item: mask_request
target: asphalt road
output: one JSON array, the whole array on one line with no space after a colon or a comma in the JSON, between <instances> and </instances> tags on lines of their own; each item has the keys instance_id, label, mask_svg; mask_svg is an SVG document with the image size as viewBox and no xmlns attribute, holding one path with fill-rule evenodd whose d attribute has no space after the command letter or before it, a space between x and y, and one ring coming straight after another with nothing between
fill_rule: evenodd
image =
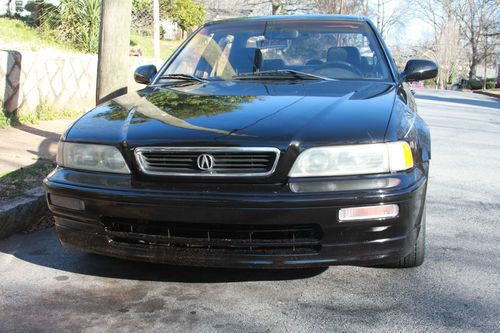
<instances>
[{"instance_id":1,"label":"asphalt road","mask_svg":"<svg viewBox=\"0 0 500 333\"><path fill-rule=\"evenodd\" d=\"M430 126L433 138L433 155L428 196L428 245L427 260L421 268L401 270L337 266L324 270L302 271L260 271L186 268L130 262L73 252L62 248L56 239L52 229L12 237L0 242L0 331L42 332L73 331L93 332L106 330L180 332L325 332L338 331L355 332L380 331L500 332L500 101L474 94L418 90L420 112Z\"/></svg>"}]
</instances>

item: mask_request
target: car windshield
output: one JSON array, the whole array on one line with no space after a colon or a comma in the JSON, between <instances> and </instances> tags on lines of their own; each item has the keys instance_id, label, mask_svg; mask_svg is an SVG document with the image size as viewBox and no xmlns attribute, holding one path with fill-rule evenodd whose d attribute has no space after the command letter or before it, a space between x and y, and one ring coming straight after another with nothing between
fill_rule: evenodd
<instances>
[{"instance_id":1,"label":"car windshield","mask_svg":"<svg viewBox=\"0 0 500 333\"><path fill-rule=\"evenodd\" d=\"M347 20L300 20L255 21L237 21L207 25L196 33L171 62L162 75L166 79L172 79L172 75L181 75L208 80L233 80L237 79L252 80L304 79L373 80L387 81L391 79L387 63L372 29L366 22Z\"/></svg>"}]
</instances>

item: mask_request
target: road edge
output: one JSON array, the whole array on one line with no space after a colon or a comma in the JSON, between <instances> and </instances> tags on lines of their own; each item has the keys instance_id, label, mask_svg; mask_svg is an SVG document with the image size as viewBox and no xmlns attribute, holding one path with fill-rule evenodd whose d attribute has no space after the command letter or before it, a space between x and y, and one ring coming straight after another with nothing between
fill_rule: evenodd
<instances>
[{"instance_id":1,"label":"road edge","mask_svg":"<svg viewBox=\"0 0 500 333\"><path fill-rule=\"evenodd\" d=\"M473 91L474 93L484 95L491 97L498 98L500 98L500 95L496 94L486 91L476 90L478 91Z\"/></svg>"},{"instance_id":2,"label":"road edge","mask_svg":"<svg viewBox=\"0 0 500 333\"><path fill-rule=\"evenodd\" d=\"M20 197L1 203L0 204L0 239L6 238L16 233L27 230L48 216L49 212L45 198L45 193L42 187L38 187L27 191Z\"/></svg>"}]
</instances>

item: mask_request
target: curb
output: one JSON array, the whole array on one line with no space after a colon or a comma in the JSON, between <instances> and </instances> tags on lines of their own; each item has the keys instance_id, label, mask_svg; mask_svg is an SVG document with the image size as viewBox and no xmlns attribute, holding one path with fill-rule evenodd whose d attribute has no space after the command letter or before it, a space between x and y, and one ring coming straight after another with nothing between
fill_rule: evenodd
<instances>
[{"instance_id":1,"label":"curb","mask_svg":"<svg viewBox=\"0 0 500 333\"><path fill-rule=\"evenodd\" d=\"M474 93L479 94L480 94L492 97L499 98L500 98L500 95L485 91L473 91Z\"/></svg>"},{"instance_id":2,"label":"curb","mask_svg":"<svg viewBox=\"0 0 500 333\"><path fill-rule=\"evenodd\" d=\"M0 240L11 235L28 229L37 223L49 214L44 191L42 187L38 187L25 192L23 197L17 198L0 204Z\"/></svg>"}]
</instances>

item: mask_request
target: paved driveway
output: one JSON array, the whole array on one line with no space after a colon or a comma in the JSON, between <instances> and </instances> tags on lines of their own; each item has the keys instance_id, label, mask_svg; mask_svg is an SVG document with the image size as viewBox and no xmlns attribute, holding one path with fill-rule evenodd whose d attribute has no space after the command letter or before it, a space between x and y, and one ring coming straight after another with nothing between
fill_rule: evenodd
<instances>
[{"instance_id":1,"label":"paved driveway","mask_svg":"<svg viewBox=\"0 0 500 333\"><path fill-rule=\"evenodd\" d=\"M428 256L424 265L416 269L398 270L334 266L326 270L276 272L185 268L130 262L72 252L61 248L51 230L16 236L0 242L0 331L94 331L110 330L178 332L230 332L423 331L474 331L491 332L500 330L500 102L487 97L462 93L418 90L421 113L431 127L433 138L433 156L428 197Z\"/></svg>"},{"instance_id":2,"label":"paved driveway","mask_svg":"<svg viewBox=\"0 0 500 333\"><path fill-rule=\"evenodd\" d=\"M59 138L64 131L72 122L72 120L55 120L51 121L43 121L36 125L18 125L14 127L0 130L0 174L12 171L33 164L39 158L55 160Z\"/></svg>"}]
</instances>

